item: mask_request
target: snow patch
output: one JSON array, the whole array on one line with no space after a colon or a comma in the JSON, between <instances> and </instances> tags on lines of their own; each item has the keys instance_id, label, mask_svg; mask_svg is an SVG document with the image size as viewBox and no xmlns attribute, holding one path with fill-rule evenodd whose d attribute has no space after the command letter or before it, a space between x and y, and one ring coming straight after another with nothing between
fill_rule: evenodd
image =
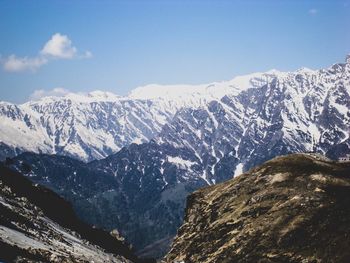
<instances>
[{"instance_id":1,"label":"snow patch","mask_svg":"<svg viewBox=\"0 0 350 263\"><path fill-rule=\"evenodd\" d=\"M178 166L186 168L190 167L195 164L196 164L196 163L189 160L185 160L181 158L176 156L177 157L168 156L167 158L168 162L173 163Z\"/></svg>"},{"instance_id":2,"label":"snow patch","mask_svg":"<svg viewBox=\"0 0 350 263\"><path fill-rule=\"evenodd\" d=\"M243 163L239 163L236 167L233 177L235 177L243 173L243 165L244 167Z\"/></svg>"}]
</instances>

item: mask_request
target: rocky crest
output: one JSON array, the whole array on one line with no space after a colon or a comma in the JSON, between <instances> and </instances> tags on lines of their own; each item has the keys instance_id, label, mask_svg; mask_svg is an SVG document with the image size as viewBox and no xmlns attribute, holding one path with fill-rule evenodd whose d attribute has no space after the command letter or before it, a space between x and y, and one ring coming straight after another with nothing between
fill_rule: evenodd
<instances>
[{"instance_id":1,"label":"rocky crest","mask_svg":"<svg viewBox=\"0 0 350 263\"><path fill-rule=\"evenodd\" d=\"M201 262L205 263L216 262L349 262L350 228L350 163L338 163L317 155L294 154L276 158L229 181L199 190L190 195L187 200L186 216L183 224L180 228L170 251L166 257L164 262Z\"/></svg>"}]
</instances>

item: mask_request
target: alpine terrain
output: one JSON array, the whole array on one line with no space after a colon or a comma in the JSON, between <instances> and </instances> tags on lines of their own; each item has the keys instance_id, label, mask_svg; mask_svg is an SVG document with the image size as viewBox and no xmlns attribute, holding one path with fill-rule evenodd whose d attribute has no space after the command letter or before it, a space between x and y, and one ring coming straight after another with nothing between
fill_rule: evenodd
<instances>
[{"instance_id":1,"label":"alpine terrain","mask_svg":"<svg viewBox=\"0 0 350 263\"><path fill-rule=\"evenodd\" d=\"M63 97L48 97L18 105L2 102L0 106L0 134L2 157L15 157L6 161L7 165L27 175L33 181L45 185L69 200L81 218L90 223L109 230L118 229L142 256L161 256L166 250L182 221L186 197L196 189L228 180L276 156L301 152L316 152L336 159L350 151L349 129L350 125L350 55L344 63L337 63L326 69L314 70L303 68L294 72L282 72L275 70L238 77L232 80L205 85L189 86L184 85L174 86L151 85L135 89L126 98L103 92L95 92L88 94L69 94Z\"/></svg>"}]
</instances>

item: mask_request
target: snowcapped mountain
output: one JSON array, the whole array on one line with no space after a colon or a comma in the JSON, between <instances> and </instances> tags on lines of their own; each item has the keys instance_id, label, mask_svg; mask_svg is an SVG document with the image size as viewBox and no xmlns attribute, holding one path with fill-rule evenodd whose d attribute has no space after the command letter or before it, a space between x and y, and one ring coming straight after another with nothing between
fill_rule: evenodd
<instances>
[{"instance_id":1,"label":"snowcapped mountain","mask_svg":"<svg viewBox=\"0 0 350 263\"><path fill-rule=\"evenodd\" d=\"M218 100L213 100L199 108L181 108L171 121L165 125L156 140L160 144L170 144L176 147L183 147L189 149L196 158L197 164L204 168L202 178L210 184L229 178L221 178L221 169L225 167L238 168L230 173L230 177L276 156L288 153L317 151L324 154L333 146L349 140L350 122L350 63L349 58L346 63L335 64L328 69L315 71L307 69L284 73L280 72L269 73L250 79L251 83L256 83L241 90L238 95L230 93Z\"/></svg>"},{"instance_id":2,"label":"snowcapped mountain","mask_svg":"<svg viewBox=\"0 0 350 263\"><path fill-rule=\"evenodd\" d=\"M252 129L261 129L278 121L283 125L281 131L292 145L297 137L309 138L304 150L311 150L313 140L319 141L325 147L333 142L331 133L342 133L342 139L348 132L345 127L349 120L347 103L349 76L349 63L338 63L328 69L315 71L304 68L294 72L281 72L274 70L237 77L230 81L220 82L203 85L152 85L136 88L126 97L121 97L108 92L97 91L86 94L77 94L71 93L63 97L48 97L18 105L5 102L0 102L0 142L20 151L28 151L67 155L86 161L103 158L132 143L142 143L158 136L162 129L166 130L170 124L176 122L185 111L206 110L206 123L213 123L213 129L217 130L216 121L223 127L222 118L226 118L226 122L235 123L236 137L227 140L235 139L235 150L239 150L238 140L244 133L245 137L240 144L248 143L246 136L253 136ZM343 124L335 130L328 123L329 114L335 114L337 118L343 118ZM202 139L196 130L198 140ZM226 117L215 111L220 110ZM272 114L278 110L278 116ZM293 127L299 127L298 131Z\"/></svg>"},{"instance_id":3,"label":"snowcapped mountain","mask_svg":"<svg viewBox=\"0 0 350 263\"><path fill-rule=\"evenodd\" d=\"M129 96L121 97L109 92L96 91L86 94L80 94L70 93L62 97L44 97L37 101L30 101L21 105L17 105L6 102L0 102L0 142L12 149L13 153L27 151L66 155L85 161L104 158L111 154L132 143L139 143L146 142L158 135L164 125L170 122L178 110L185 108L198 108L205 107L211 100L219 100L226 95L234 96L251 87L259 87L268 81L268 77L278 72L273 71L265 73L258 73L234 78L234 80L202 85L149 85L137 88L130 92Z\"/></svg>"},{"instance_id":4,"label":"snowcapped mountain","mask_svg":"<svg viewBox=\"0 0 350 263\"><path fill-rule=\"evenodd\" d=\"M349 129L350 125L350 56L345 63L336 63L328 69L312 70L304 68L293 72L280 72L275 70L235 78L230 81L194 86L165 86L151 85L134 89L127 98L99 92L88 95L70 94L62 98L45 98L39 101L18 105L3 103L1 107L0 138L4 145L32 150L71 156L84 160L98 159L87 164L55 156L19 155L16 160L17 169L21 169L22 161L34 165L30 174L32 180L47 185L58 193L66 195L73 203L79 215L89 222L109 229L118 228L136 248L140 254L158 256L166 251L166 246L181 225L186 196L200 187L224 181L254 166L279 155L298 152L317 152L335 157L339 153L343 154L350 149Z\"/></svg>"},{"instance_id":5,"label":"snowcapped mountain","mask_svg":"<svg viewBox=\"0 0 350 263\"><path fill-rule=\"evenodd\" d=\"M109 93L94 92L87 95L69 94L64 97L47 97L37 101L32 101L21 105L17 105L1 102L0 107L0 140L5 144L21 151L39 152L71 156L86 161L103 158L119 150L124 146L134 142L139 143L148 141L160 131L163 125L171 119L177 108L172 102L137 100L119 97Z\"/></svg>"},{"instance_id":6,"label":"snowcapped mountain","mask_svg":"<svg viewBox=\"0 0 350 263\"><path fill-rule=\"evenodd\" d=\"M131 231L124 234L141 247L147 245L140 253L147 253L156 247L163 240L174 234L182 218L183 207L186 196L195 189L227 180L275 156L298 152L317 152L325 154L338 145L343 145L349 142L350 113L350 59L345 63L340 63L324 70L316 70L302 69L295 72L281 72L273 71L248 77L240 79L241 87L237 88L233 83L237 83L235 78L230 84L216 83L203 89L225 91L226 95L218 99L209 99L198 107L181 107L170 121L165 124L159 134L148 143L140 145L131 145L105 159L91 163L99 172L105 171L119 179L126 195L131 194L125 199L131 212L124 226ZM143 240L133 235L132 229L139 229L138 233L150 233L156 229L155 233L147 236ZM178 95L165 92L165 96L174 98ZM136 212L138 219L133 219Z\"/></svg>"},{"instance_id":7,"label":"snowcapped mountain","mask_svg":"<svg viewBox=\"0 0 350 263\"><path fill-rule=\"evenodd\" d=\"M236 78L228 82L214 83L210 85L196 86L187 89L183 86L177 87L168 87L152 86L137 89L130 95L141 99L142 94L146 94L144 99L156 99L159 93L164 98L183 101L199 97L206 98L204 102L197 106L184 106L178 110L172 119L164 125L161 131L154 139L157 146L164 149L162 153L166 152L170 148L178 149L163 156L158 168L163 171L169 162L175 165L180 169L186 169L186 173L177 175L177 181L184 181L196 178L203 181L207 184L214 184L228 179L254 166L279 155L297 152L318 152L325 154L336 145L343 144L349 141L350 119L350 57L344 63L335 64L328 69L314 70L303 68L294 72L281 72L274 70L264 73L259 73Z\"/></svg>"}]
</instances>

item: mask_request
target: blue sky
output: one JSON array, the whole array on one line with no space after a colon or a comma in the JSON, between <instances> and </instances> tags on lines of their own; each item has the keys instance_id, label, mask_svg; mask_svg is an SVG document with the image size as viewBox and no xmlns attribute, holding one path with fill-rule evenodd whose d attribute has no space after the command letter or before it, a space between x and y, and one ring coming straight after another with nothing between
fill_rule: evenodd
<instances>
[{"instance_id":1,"label":"blue sky","mask_svg":"<svg viewBox=\"0 0 350 263\"><path fill-rule=\"evenodd\" d=\"M0 76L0 100L20 103L26 101L35 91L50 94L50 90L59 88L76 92L86 92L98 89L125 95L133 88L151 83L166 84L176 84L183 83L196 84L231 79L235 76L258 71L264 71L274 68L281 70L294 70L303 66L316 69L329 66L333 63L344 61L345 55L350 52L350 0L315 0L225 1L221 0L211 1L80 1L28 1L0 0L0 59L1 63Z\"/></svg>"}]
</instances>

